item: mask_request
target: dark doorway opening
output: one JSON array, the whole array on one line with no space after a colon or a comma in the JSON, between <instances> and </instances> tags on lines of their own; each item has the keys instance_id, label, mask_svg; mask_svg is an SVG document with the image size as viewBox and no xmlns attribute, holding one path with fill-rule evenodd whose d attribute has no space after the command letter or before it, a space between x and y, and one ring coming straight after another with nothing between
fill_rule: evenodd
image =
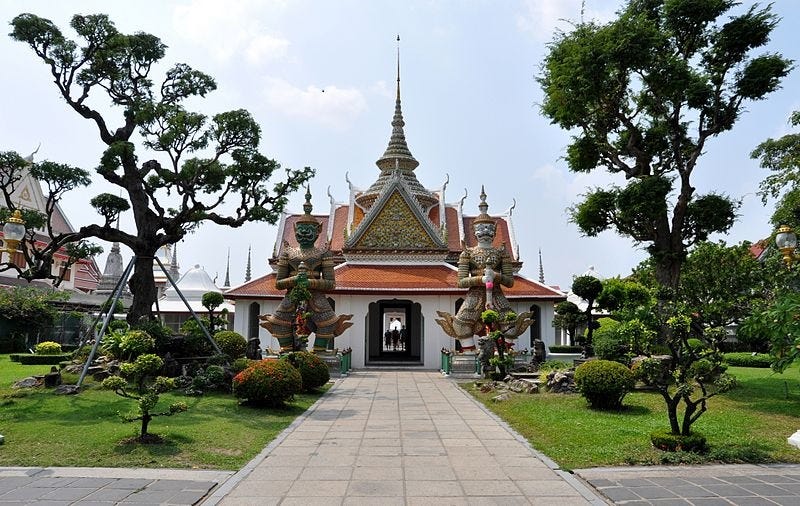
<instances>
[{"instance_id":1,"label":"dark doorway opening","mask_svg":"<svg viewBox=\"0 0 800 506\"><path fill-rule=\"evenodd\" d=\"M371 365L408 364L421 364L422 336L423 323L420 304L407 300L391 299L393 300L380 300L369 305L367 331L366 362Z\"/></svg>"}]
</instances>

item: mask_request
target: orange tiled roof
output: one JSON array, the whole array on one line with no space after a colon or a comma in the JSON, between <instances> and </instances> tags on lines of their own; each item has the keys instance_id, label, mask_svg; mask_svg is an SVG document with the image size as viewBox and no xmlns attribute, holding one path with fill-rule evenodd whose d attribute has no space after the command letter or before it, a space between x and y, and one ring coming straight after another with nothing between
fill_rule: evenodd
<instances>
[{"instance_id":1,"label":"orange tiled roof","mask_svg":"<svg viewBox=\"0 0 800 506\"><path fill-rule=\"evenodd\" d=\"M448 265L442 264L401 265L355 264L344 263L336 269L336 289L331 293L338 294L390 294L405 293L428 294L464 294L466 289L457 288L457 271ZM233 299L244 298L282 298L286 291L275 289L275 273L270 273L226 292L225 297ZM528 299L564 300L565 296L560 292L552 288L520 276L515 276L515 285L511 288L503 288L505 295L511 299L519 298Z\"/></svg>"}]
</instances>

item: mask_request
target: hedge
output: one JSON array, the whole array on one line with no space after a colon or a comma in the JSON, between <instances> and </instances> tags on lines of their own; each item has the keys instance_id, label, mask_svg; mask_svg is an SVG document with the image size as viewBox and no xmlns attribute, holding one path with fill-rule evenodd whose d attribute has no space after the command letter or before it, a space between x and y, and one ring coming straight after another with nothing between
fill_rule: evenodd
<instances>
[{"instance_id":1,"label":"hedge","mask_svg":"<svg viewBox=\"0 0 800 506\"><path fill-rule=\"evenodd\" d=\"M24 354L19 354L18 359L19 363L25 365L59 365L61 361L70 360L71 354L46 355Z\"/></svg>"},{"instance_id":2,"label":"hedge","mask_svg":"<svg viewBox=\"0 0 800 506\"><path fill-rule=\"evenodd\" d=\"M756 354L744 352L735 352L731 353L725 353L723 356L725 361L728 365L742 367L767 368L771 367L772 357L768 354Z\"/></svg>"},{"instance_id":3,"label":"hedge","mask_svg":"<svg viewBox=\"0 0 800 506\"><path fill-rule=\"evenodd\" d=\"M581 353L583 349L581 346L559 345L553 345L549 346L549 353Z\"/></svg>"}]
</instances>

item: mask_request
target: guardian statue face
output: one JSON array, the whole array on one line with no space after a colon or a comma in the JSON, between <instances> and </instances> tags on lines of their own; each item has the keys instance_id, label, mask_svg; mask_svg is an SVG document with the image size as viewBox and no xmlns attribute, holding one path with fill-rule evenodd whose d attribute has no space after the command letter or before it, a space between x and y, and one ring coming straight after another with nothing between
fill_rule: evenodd
<instances>
[{"instance_id":1,"label":"guardian statue face","mask_svg":"<svg viewBox=\"0 0 800 506\"><path fill-rule=\"evenodd\" d=\"M477 240L479 244L486 244L491 245L496 233L495 225L491 223L478 223L474 225L474 233Z\"/></svg>"},{"instance_id":2,"label":"guardian statue face","mask_svg":"<svg viewBox=\"0 0 800 506\"><path fill-rule=\"evenodd\" d=\"M319 231L320 227L312 223L298 223L295 228L295 237L301 247L306 248L313 247L319 235Z\"/></svg>"}]
</instances>

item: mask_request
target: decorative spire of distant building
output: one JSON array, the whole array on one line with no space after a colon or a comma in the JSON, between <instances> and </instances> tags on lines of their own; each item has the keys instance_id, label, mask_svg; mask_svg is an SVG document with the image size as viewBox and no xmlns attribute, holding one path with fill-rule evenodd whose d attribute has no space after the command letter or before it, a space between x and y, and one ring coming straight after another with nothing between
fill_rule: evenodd
<instances>
[{"instance_id":1,"label":"decorative spire of distant building","mask_svg":"<svg viewBox=\"0 0 800 506\"><path fill-rule=\"evenodd\" d=\"M105 267L97 288L96 293L104 295L108 294L112 294L118 282L124 273L123 264L123 260L121 255L119 242L114 241L111 250L106 260ZM120 213L117 213L116 227L118 231L120 228ZM123 287L123 294L130 294L127 285ZM33 155L38 151L39 147L30 156L30 161L33 162Z\"/></svg>"},{"instance_id":2,"label":"decorative spire of distant building","mask_svg":"<svg viewBox=\"0 0 800 506\"><path fill-rule=\"evenodd\" d=\"M538 252L539 256L539 282L544 284L545 282L544 272L543 267L542 258L541 247Z\"/></svg>"},{"instance_id":3,"label":"decorative spire of distant building","mask_svg":"<svg viewBox=\"0 0 800 506\"><path fill-rule=\"evenodd\" d=\"M228 249L226 266L226 270L224 283L222 289L226 289L230 287L230 246Z\"/></svg>"},{"instance_id":4,"label":"decorative spire of distant building","mask_svg":"<svg viewBox=\"0 0 800 506\"><path fill-rule=\"evenodd\" d=\"M173 244L172 257L168 271L169 276L171 277L173 281L177 282L180 276L178 260L177 259L177 242Z\"/></svg>"},{"instance_id":5,"label":"decorative spire of distant building","mask_svg":"<svg viewBox=\"0 0 800 506\"><path fill-rule=\"evenodd\" d=\"M248 248L248 251L246 267L245 278L245 282L247 282L251 280L251 246L249 244Z\"/></svg>"},{"instance_id":6,"label":"decorative spire of distant building","mask_svg":"<svg viewBox=\"0 0 800 506\"><path fill-rule=\"evenodd\" d=\"M120 246L118 242L114 242L107 258L104 270L96 291L97 294L103 295L107 295L112 293L116 287L118 282L123 274L123 260L120 251ZM124 293L128 293L127 287L123 287Z\"/></svg>"}]
</instances>

